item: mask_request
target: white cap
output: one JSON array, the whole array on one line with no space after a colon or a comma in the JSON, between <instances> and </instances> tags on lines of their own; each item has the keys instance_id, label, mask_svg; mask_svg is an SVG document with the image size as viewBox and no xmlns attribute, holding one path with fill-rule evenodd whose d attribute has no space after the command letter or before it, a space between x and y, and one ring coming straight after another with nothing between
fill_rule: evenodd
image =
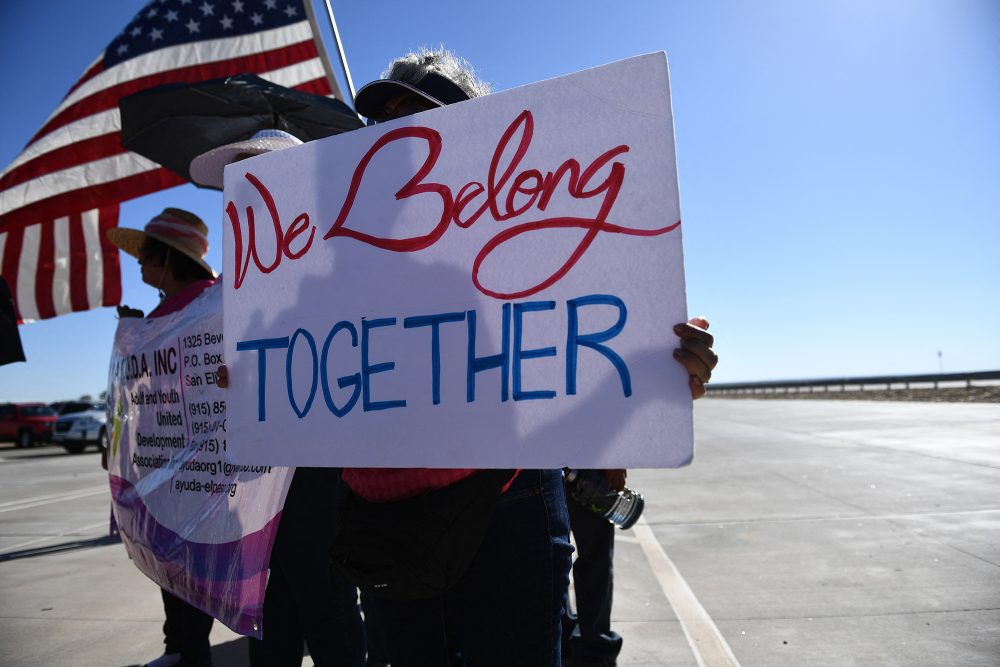
<instances>
[{"instance_id":1,"label":"white cap","mask_svg":"<svg viewBox=\"0 0 1000 667\"><path fill-rule=\"evenodd\" d=\"M189 170L191 180L202 186L223 189L223 181L224 167L236 160L237 156L246 154L258 155L303 144L301 140L289 133L281 130L268 129L259 131L248 139L217 147L198 156L192 160Z\"/></svg>"}]
</instances>

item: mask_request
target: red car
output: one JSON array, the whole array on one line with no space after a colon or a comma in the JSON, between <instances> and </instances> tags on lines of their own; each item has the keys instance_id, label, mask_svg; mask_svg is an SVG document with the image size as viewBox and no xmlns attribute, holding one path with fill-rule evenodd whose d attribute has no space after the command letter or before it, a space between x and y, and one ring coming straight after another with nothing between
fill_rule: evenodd
<instances>
[{"instance_id":1,"label":"red car","mask_svg":"<svg viewBox=\"0 0 1000 667\"><path fill-rule=\"evenodd\" d=\"M37 442L48 442L52 440L53 429L57 419L57 413L45 404L41 403L24 403L18 404L8 403L0 405L0 441L13 440L17 447L31 447Z\"/></svg>"}]
</instances>

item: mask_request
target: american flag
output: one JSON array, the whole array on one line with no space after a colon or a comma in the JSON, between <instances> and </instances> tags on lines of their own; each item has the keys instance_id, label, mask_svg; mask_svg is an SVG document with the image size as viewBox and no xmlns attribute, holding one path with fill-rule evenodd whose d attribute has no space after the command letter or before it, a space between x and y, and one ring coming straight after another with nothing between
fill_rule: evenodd
<instances>
[{"instance_id":1,"label":"american flag","mask_svg":"<svg viewBox=\"0 0 1000 667\"><path fill-rule=\"evenodd\" d=\"M117 224L119 202L183 183L180 177L157 164L120 147L119 98L162 84L195 82L249 72L285 86L317 94L341 96L322 49L309 0L154 0L146 5L91 64L24 149L0 175L0 274L9 282L20 321L50 318L62 314L120 303L121 289L117 249L107 241L105 231Z\"/></svg>"}]
</instances>

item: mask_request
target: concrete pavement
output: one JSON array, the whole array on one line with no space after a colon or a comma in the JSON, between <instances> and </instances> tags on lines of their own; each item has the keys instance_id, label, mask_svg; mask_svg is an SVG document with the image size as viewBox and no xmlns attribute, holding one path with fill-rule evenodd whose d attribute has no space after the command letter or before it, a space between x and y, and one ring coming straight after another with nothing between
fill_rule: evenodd
<instances>
[{"instance_id":1,"label":"concrete pavement","mask_svg":"<svg viewBox=\"0 0 1000 667\"><path fill-rule=\"evenodd\" d=\"M1000 405L706 399L696 405L696 462L685 470L633 471L628 482L647 496L645 520L633 530L618 533L613 627L626 638L619 665L747 665L1000 665ZM105 540L109 498L95 454L71 456L51 447L22 451L0 444L0 665L130 665L151 659L162 651L162 611L157 588L130 564L120 545ZM213 639L216 666L246 665L246 642L216 623Z\"/></svg>"},{"instance_id":2,"label":"concrete pavement","mask_svg":"<svg viewBox=\"0 0 1000 667\"><path fill-rule=\"evenodd\" d=\"M648 495L647 517L657 538L729 644L736 659L744 665L1000 665L1000 409L997 405L798 401L730 401L714 399L698 403L695 464L682 471L637 471L629 481ZM628 654L621 664L689 664L635 660ZM659 636L672 632L668 618Z\"/></svg>"}]
</instances>

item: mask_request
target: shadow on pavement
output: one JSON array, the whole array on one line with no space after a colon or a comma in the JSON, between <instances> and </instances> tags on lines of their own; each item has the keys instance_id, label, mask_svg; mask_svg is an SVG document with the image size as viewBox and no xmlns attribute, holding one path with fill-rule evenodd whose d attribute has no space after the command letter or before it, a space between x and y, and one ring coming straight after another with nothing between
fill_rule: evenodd
<instances>
[{"instance_id":1,"label":"shadow on pavement","mask_svg":"<svg viewBox=\"0 0 1000 667\"><path fill-rule=\"evenodd\" d=\"M241 637L221 644L213 645L212 652L213 667L242 667L248 664L248 646L249 640L245 637Z\"/></svg>"},{"instance_id":2,"label":"shadow on pavement","mask_svg":"<svg viewBox=\"0 0 1000 667\"><path fill-rule=\"evenodd\" d=\"M0 554L0 563L8 561L62 553L106 546L120 543L121 539L117 536L106 535L100 537L46 546Z\"/></svg>"},{"instance_id":3,"label":"shadow on pavement","mask_svg":"<svg viewBox=\"0 0 1000 667\"><path fill-rule=\"evenodd\" d=\"M248 663L248 639L245 637L242 637L220 644L212 646L212 661L213 667L245 667ZM125 666L126 667L143 667L139 663Z\"/></svg>"}]
</instances>

